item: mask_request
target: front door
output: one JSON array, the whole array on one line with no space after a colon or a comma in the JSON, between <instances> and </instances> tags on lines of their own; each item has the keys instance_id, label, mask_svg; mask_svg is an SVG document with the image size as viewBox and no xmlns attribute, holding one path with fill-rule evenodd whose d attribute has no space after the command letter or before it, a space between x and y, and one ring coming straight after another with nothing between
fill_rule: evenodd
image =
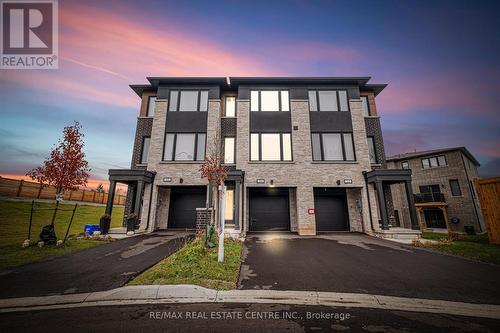
<instances>
[{"instance_id":1,"label":"front door","mask_svg":"<svg viewBox=\"0 0 500 333\"><path fill-rule=\"evenodd\" d=\"M442 228L447 229L446 224L442 210L438 209L424 209L424 212L425 220L427 228Z\"/></svg>"}]
</instances>

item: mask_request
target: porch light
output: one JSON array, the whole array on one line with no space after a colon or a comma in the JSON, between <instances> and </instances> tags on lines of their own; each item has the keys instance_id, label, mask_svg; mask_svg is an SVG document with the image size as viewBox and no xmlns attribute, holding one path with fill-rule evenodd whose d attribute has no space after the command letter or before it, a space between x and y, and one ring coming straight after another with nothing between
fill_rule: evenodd
<instances>
[{"instance_id":1,"label":"porch light","mask_svg":"<svg viewBox=\"0 0 500 333\"><path fill-rule=\"evenodd\" d=\"M274 180L270 180L270 187L275 187Z\"/></svg>"}]
</instances>

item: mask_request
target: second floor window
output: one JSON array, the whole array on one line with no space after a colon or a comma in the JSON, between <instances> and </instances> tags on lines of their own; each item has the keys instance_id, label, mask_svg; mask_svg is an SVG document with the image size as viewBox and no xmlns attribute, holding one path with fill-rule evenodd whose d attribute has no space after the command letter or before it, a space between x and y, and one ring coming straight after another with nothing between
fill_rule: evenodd
<instances>
[{"instance_id":1,"label":"second floor window","mask_svg":"<svg viewBox=\"0 0 500 333\"><path fill-rule=\"evenodd\" d=\"M355 161L355 154L352 133L312 133L313 161Z\"/></svg>"},{"instance_id":2,"label":"second floor window","mask_svg":"<svg viewBox=\"0 0 500 333\"><path fill-rule=\"evenodd\" d=\"M156 99L156 96L149 96L148 99L148 103L146 117L154 117L154 111Z\"/></svg>"},{"instance_id":3,"label":"second floor window","mask_svg":"<svg viewBox=\"0 0 500 333\"><path fill-rule=\"evenodd\" d=\"M364 117L369 117L370 115L369 107L368 96L361 96L362 106L362 112Z\"/></svg>"},{"instance_id":4,"label":"second floor window","mask_svg":"<svg viewBox=\"0 0 500 333\"><path fill-rule=\"evenodd\" d=\"M309 96L309 101L310 111L349 111L347 90L311 90L308 92Z\"/></svg>"},{"instance_id":5,"label":"second floor window","mask_svg":"<svg viewBox=\"0 0 500 333\"><path fill-rule=\"evenodd\" d=\"M436 167L441 166L446 166L447 164L446 159L444 155L439 155L441 156L436 156L428 158L423 158L421 161L423 170L424 169L432 168Z\"/></svg>"},{"instance_id":6,"label":"second floor window","mask_svg":"<svg viewBox=\"0 0 500 333\"><path fill-rule=\"evenodd\" d=\"M377 163L378 163L376 151L375 146L374 137L369 136L368 138L367 136L368 148L370 163L376 164Z\"/></svg>"},{"instance_id":7,"label":"second floor window","mask_svg":"<svg viewBox=\"0 0 500 333\"><path fill-rule=\"evenodd\" d=\"M224 163L227 164L234 164L235 162L235 138L233 137L225 137L224 140Z\"/></svg>"},{"instance_id":8,"label":"second floor window","mask_svg":"<svg viewBox=\"0 0 500 333\"><path fill-rule=\"evenodd\" d=\"M206 133L166 133L163 156L163 161L203 161L205 157L205 149Z\"/></svg>"},{"instance_id":9,"label":"second floor window","mask_svg":"<svg viewBox=\"0 0 500 333\"><path fill-rule=\"evenodd\" d=\"M169 111L200 111L204 112L208 110L208 91L204 90L170 90Z\"/></svg>"},{"instance_id":10,"label":"second floor window","mask_svg":"<svg viewBox=\"0 0 500 333\"><path fill-rule=\"evenodd\" d=\"M289 133L251 133L250 152L250 161L292 161L291 134Z\"/></svg>"},{"instance_id":11,"label":"second floor window","mask_svg":"<svg viewBox=\"0 0 500 333\"><path fill-rule=\"evenodd\" d=\"M462 196L462 194L459 182L457 179L451 179L450 181L449 179L451 194L452 192L452 196Z\"/></svg>"},{"instance_id":12,"label":"second floor window","mask_svg":"<svg viewBox=\"0 0 500 333\"><path fill-rule=\"evenodd\" d=\"M142 148L140 162L142 164L146 164L148 161L148 155L150 143L150 137L143 137L142 144Z\"/></svg>"},{"instance_id":13,"label":"second floor window","mask_svg":"<svg viewBox=\"0 0 500 333\"><path fill-rule=\"evenodd\" d=\"M251 111L289 111L289 92L286 90L251 90Z\"/></svg>"},{"instance_id":14,"label":"second floor window","mask_svg":"<svg viewBox=\"0 0 500 333\"><path fill-rule=\"evenodd\" d=\"M409 162L407 161L402 161L401 164L401 168L404 169L410 169L409 164Z\"/></svg>"}]
</instances>

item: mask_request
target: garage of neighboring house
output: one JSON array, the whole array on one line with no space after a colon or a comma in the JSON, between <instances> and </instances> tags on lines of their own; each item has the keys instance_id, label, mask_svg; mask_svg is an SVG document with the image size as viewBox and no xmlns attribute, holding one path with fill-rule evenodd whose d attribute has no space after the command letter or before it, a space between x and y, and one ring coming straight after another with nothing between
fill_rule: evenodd
<instances>
[{"instance_id":1,"label":"garage of neighboring house","mask_svg":"<svg viewBox=\"0 0 500 333\"><path fill-rule=\"evenodd\" d=\"M196 229L196 208L206 207L206 187L183 186L185 187L171 187L168 220L168 229Z\"/></svg>"},{"instance_id":2,"label":"garage of neighboring house","mask_svg":"<svg viewBox=\"0 0 500 333\"><path fill-rule=\"evenodd\" d=\"M266 188L249 188L249 231L290 231L289 188L282 188L268 187Z\"/></svg>"},{"instance_id":3,"label":"garage of neighboring house","mask_svg":"<svg viewBox=\"0 0 500 333\"><path fill-rule=\"evenodd\" d=\"M314 203L315 207L316 229L317 232L337 231L349 231L349 224L346 191L344 188L314 188Z\"/></svg>"}]
</instances>

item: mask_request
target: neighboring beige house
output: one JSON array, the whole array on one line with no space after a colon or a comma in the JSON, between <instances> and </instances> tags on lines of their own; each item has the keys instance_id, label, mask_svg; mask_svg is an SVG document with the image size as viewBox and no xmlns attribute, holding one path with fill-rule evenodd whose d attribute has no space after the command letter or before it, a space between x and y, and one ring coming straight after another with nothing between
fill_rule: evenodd
<instances>
[{"instance_id":1,"label":"neighboring beige house","mask_svg":"<svg viewBox=\"0 0 500 333\"><path fill-rule=\"evenodd\" d=\"M477 168L481 165L465 147L457 147L407 153L392 156L387 158L387 167L393 169L412 169L412 184L418 218L422 229L437 230L448 230L462 232L466 231L466 226L472 226L476 232L485 232L485 226L479 201L475 187L474 180L479 178ZM394 207L392 211L395 222L403 226L409 223L408 207L404 200L399 200L403 192L401 186L395 185L392 189Z\"/></svg>"}]
</instances>

